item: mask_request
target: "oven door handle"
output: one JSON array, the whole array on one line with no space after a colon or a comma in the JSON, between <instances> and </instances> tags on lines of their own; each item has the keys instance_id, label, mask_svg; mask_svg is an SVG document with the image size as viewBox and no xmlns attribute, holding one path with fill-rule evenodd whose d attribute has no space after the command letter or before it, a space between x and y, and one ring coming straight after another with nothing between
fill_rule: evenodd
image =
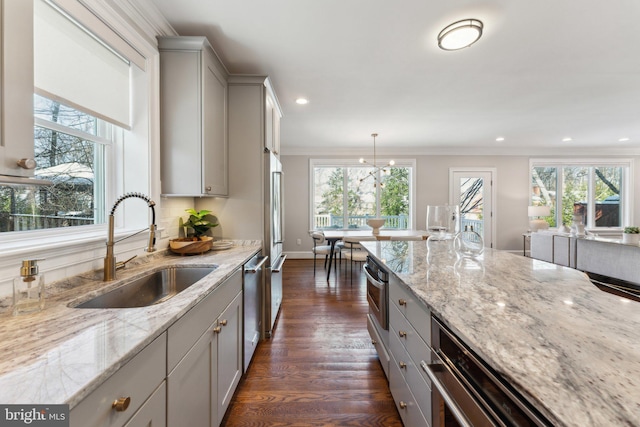
<instances>
[{"instance_id":1,"label":"oven door handle","mask_svg":"<svg viewBox=\"0 0 640 427\"><path fill-rule=\"evenodd\" d=\"M367 267L366 263L363 267L363 270L368 281L377 288L379 289L383 289L385 285L385 284L377 279L374 278L369 272L367 268Z\"/></svg>"},{"instance_id":2,"label":"oven door handle","mask_svg":"<svg viewBox=\"0 0 640 427\"><path fill-rule=\"evenodd\" d=\"M447 369L443 362L439 361L434 363L429 364L422 360L421 359L420 365L437 389L443 399L460 425L462 427L473 427L473 425L469 423L458 406L449 394L445 387L437 377L436 370L441 371Z\"/></svg>"}]
</instances>

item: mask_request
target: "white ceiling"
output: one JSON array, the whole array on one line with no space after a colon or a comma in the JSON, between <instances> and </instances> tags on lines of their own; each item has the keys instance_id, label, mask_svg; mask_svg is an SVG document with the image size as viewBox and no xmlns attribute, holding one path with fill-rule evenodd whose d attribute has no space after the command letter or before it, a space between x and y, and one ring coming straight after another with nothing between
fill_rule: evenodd
<instances>
[{"instance_id":1,"label":"white ceiling","mask_svg":"<svg viewBox=\"0 0 640 427\"><path fill-rule=\"evenodd\" d=\"M283 110L281 143L283 154L345 153L372 147L371 132L379 133L376 143L380 153L440 153L535 154L549 152L581 154L640 153L640 1L636 0L396 0L151 0L180 35L206 35L230 72L270 75ZM477 18L484 22L484 35L474 46L458 51L441 51L437 46L437 33L448 24L464 18ZM307 106L296 105L295 99L302 96L310 100ZM502 143L494 141L499 136L506 138ZM571 136L572 142L561 141Z\"/></svg>"}]
</instances>

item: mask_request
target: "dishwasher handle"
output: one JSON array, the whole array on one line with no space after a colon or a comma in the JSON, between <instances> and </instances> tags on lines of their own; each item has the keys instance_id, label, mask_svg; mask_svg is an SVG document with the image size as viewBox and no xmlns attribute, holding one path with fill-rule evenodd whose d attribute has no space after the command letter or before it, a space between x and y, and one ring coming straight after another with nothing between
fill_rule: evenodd
<instances>
[{"instance_id":1,"label":"dishwasher handle","mask_svg":"<svg viewBox=\"0 0 640 427\"><path fill-rule=\"evenodd\" d=\"M265 257L261 257L260 261L256 264L249 267L250 266L245 266L244 269L244 273L257 273L268 259L270 257L266 256L263 256Z\"/></svg>"}]
</instances>

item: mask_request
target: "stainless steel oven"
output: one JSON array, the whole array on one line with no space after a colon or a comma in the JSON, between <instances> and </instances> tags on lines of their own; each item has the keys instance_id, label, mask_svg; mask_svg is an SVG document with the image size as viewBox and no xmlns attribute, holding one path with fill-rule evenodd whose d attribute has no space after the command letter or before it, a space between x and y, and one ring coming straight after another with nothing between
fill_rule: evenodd
<instances>
[{"instance_id":1,"label":"stainless steel oven","mask_svg":"<svg viewBox=\"0 0 640 427\"><path fill-rule=\"evenodd\" d=\"M388 317L389 299L388 290L389 274L380 264L375 261L372 257L368 256L365 265L362 267L366 277L367 299L369 306L369 311L380 327L386 331L389 327Z\"/></svg>"},{"instance_id":2,"label":"stainless steel oven","mask_svg":"<svg viewBox=\"0 0 640 427\"><path fill-rule=\"evenodd\" d=\"M421 360L421 366L432 381L432 427L493 427L548 426L552 425L516 391L438 319L432 316L432 364Z\"/></svg>"}]
</instances>

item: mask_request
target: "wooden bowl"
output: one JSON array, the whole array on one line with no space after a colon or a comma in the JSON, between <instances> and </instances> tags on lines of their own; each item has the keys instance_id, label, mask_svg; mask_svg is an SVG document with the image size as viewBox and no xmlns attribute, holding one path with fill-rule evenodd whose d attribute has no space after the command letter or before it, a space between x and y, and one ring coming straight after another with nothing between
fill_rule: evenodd
<instances>
[{"instance_id":1,"label":"wooden bowl","mask_svg":"<svg viewBox=\"0 0 640 427\"><path fill-rule=\"evenodd\" d=\"M169 245L172 252L183 255L190 254L202 254L208 252L212 247L213 242L213 238L208 236L200 237L200 240L194 240L185 238L170 240Z\"/></svg>"}]
</instances>

